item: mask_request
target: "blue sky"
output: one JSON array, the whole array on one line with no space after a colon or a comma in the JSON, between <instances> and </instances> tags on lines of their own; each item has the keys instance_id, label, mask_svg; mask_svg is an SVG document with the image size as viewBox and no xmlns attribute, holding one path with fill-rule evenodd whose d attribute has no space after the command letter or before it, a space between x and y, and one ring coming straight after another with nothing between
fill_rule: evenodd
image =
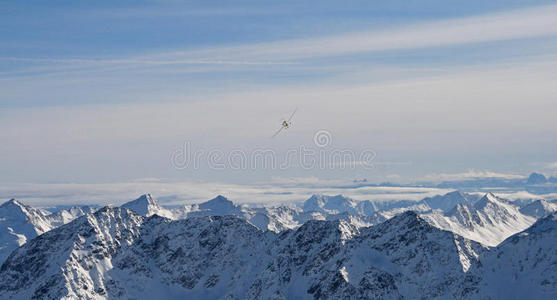
<instances>
[{"instance_id":1,"label":"blue sky","mask_svg":"<svg viewBox=\"0 0 557 300\"><path fill-rule=\"evenodd\" d=\"M365 178L375 181L410 180L438 173L464 173L474 170L524 175L534 169L551 175L555 170L556 129L557 43L557 1L548 1L233 1L104 1L86 2L64 1L19 1L0 3L0 153L0 180L6 182L107 182L151 178L192 179L243 183L280 177ZM177 170L168 162L173 151L187 140L197 149L220 149L227 154L234 150L273 149L279 156L300 145L311 145L314 133L321 128L331 132L336 148L356 151L375 150L377 168L348 170L306 170L294 167L286 170ZM280 123L296 106L298 110L293 128L275 139L269 138Z\"/></svg>"}]
</instances>

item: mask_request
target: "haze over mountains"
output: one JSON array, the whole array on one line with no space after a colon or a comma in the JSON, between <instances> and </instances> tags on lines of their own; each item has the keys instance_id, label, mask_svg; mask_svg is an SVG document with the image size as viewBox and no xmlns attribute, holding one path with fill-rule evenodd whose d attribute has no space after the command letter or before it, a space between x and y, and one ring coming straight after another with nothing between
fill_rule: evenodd
<instances>
[{"instance_id":1,"label":"haze over mountains","mask_svg":"<svg viewBox=\"0 0 557 300\"><path fill-rule=\"evenodd\" d=\"M459 192L452 192L418 201L358 201L342 196L313 195L299 207L251 207L235 204L221 195L204 203L170 209L162 207L149 193L118 207L105 207L95 212L89 207L77 207L52 213L11 200L0 206L1 253L4 263L0 271L0 297L14 299L75 297L86 298L130 297L139 299L192 297L264 299L273 298L355 298L446 297L469 298L497 297L498 289L534 289L541 299L557 295L557 277L553 267L556 257L557 203L538 199L522 206L489 194L481 196ZM501 273L514 275L503 281ZM507 252L509 246L521 251Z\"/></svg>"}]
</instances>

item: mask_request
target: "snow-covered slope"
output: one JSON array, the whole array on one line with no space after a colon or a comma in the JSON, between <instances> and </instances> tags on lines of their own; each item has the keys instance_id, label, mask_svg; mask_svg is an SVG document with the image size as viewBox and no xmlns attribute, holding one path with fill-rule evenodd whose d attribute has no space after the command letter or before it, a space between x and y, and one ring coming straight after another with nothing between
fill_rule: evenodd
<instances>
[{"instance_id":1,"label":"snow-covered slope","mask_svg":"<svg viewBox=\"0 0 557 300\"><path fill-rule=\"evenodd\" d=\"M313 195L304 202L301 209L294 207L260 207L256 208L237 205L223 196L220 195L213 199L203 203L190 205L174 209L163 215L172 219L182 219L197 216L216 216L233 215L243 218L260 229L278 232L284 230L297 228L309 220L332 220L341 219L360 227L374 225L394 216L409 211L414 211L427 214L433 210L428 204L434 205L435 209L443 209L461 203L472 203L476 200L473 195L458 192L448 193L448 194L425 199L421 201L400 200L386 201L357 201L342 195L331 196L323 195Z\"/></svg>"},{"instance_id":2,"label":"snow-covered slope","mask_svg":"<svg viewBox=\"0 0 557 300\"><path fill-rule=\"evenodd\" d=\"M95 298L176 299L191 298L228 299L315 298L424 297L428 298L450 295L456 297L467 295L476 279L468 276L465 271L476 262L483 249L480 245L453 234L433 227L412 212L405 213L377 226L361 229L343 221L309 221L296 230L287 230L279 234L261 231L244 220L233 216L195 217L174 221L157 216L145 218L123 208L106 207L92 214L86 215L36 238L14 252L0 270L0 298L26 299L31 298Z\"/></svg>"},{"instance_id":3,"label":"snow-covered slope","mask_svg":"<svg viewBox=\"0 0 557 300\"><path fill-rule=\"evenodd\" d=\"M239 216L243 214L242 211L242 206L236 205L225 197L219 194L218 196L208 201L198 204L186 205L182 207L178 208L172 210L173 218L176 219L183 219L188 217L201 216L216 216L235 215Z\"/></svg>"},{"instance_id":4,"label":"snow-covered slope","mask_svg":"<svg viewBox=\"0 0 557 300\"><path fill-rule=\"evenodd\" d=\"M352 219L359 218L370 218L369 222L362 222L363 226L370 226L408 211L413 211L418 213L429 222L436 227L453 232L488 246L495 246L510 236L527 228L534 223L536 219L555 211L556 204L545 201L537 201L521 209L512 203L488 193L481 198L479 196L456 191L441 195L425 198L420 201L408 201L402 200L383 203L376 201L356 201L341 195L333 196L314 195L303 204L304 212L313 211L325 215L325 219L331 219L332 215L341 213L346 216L350 215Z\"/></svg>"},{"instance_id":5,"label":"snow-covered slope","mask_svg":"<svg viewBox=\"0 0 557 300\"><path fill-rule=\"evenodd\" d=\"M248 222L262 230L269 230L275 232L280 232L289 229L293 229L297 228L307 221L316 218L323 219L326 217L319 213L311 214L305 214L299 209L283 206L281 207L248 208L241 209L243 213L238 215L238 216L248 220Z\"/></svg>"},{"instance_id":6,"label":"snow-covered slope","mask_svg":"<svg viewBox=\"0 0 557 300\"><path fill-rule=\"evenodd\" d=\"M85 215L89 213L93 213L96 209L90 206L75 206L68 209L63 209L50 214L46 216L46 217L50 224L52 228L54 228L62 225L68 223L78 217Z\"/></svg>"},{"instance_id":7,"label":"snow-covered slope","mask_svg":"<svg viewBox=\"0 0 557 300\"><path fill-rule=\"evenodd\" d=\"M92 207L73 207L67 210L60 210L55 213L51 213L48 211L26 205L14 199L12 199L0 205L0 266L11 252L18 247L35 237L61 225L65 224L80 216L93 211Z\"/></svg>"},{"instance_id":8,"label":"snow-covered slope","mask_svg":"<svg viewBox=\"0 0 557 300\"><path fill-rule=\"evenodd\" d=\"M422 215L426 220L436 227L450 231L488 246L496 246L510 236L524 230L530 226L536 221L535 217L525 215L520 212L520 208L505 200L497 197L489 193L473 205L459 204L451 210L443 214L435 213L428 213Z\"/></svg>"},{"instance_id":9,"label":"snow-covered slope","mask_svg":"<svg viewBox=\"0 0 557 300\"><path fill-rule=\"evenodd\" d=\"M355 215L371 216L379 212L392 211L398 210L400 214L405 211L404 208L408 208L416 205L425 204L416 201L406 200L388 200L390 201L369 200L357 201L342 195L329 196L316 194L311 196L311 197L303 203L303 212L318 212L324 214L332 214L347 213Z\"/></svg>"},{"instance_id":10,"label":"snow-covered slope","mask_svg":"<svg viewBox=\"0 0 557 300\"><path fill-rule=\"evenodd\" d=\"M557 211L557 204L541 199L533 202L521 208L520 211L522 214L536 218L541 218L549 215Z\"/></svg>"},{"instance_id":11,"label":"snow-covered slope","mask_svg":"<svg viewBox=\"0 0 557 300\"><path fill-rule=\"evenodd\" d=\"M341 195L332 196L320 195L314 195L304 202L303 207L304 212L319 212L327 214L335 214L340 213L347 212L351 214L357 214L357 202L349 198L345 197Z\"/></svg>"},{"instance_id":12,"label":"snow-covered slope","mask_svg":"<svg viewBox=\"0 0 557 300\"><path fill-rule=\"evenodd\" d=\"M244 206L236 205L225 197L219 194L218 196L206 202L198 204L188 205L178 208L172 210L172 219L182 219L194 217L211 216L236 216L246 220L255 226L263 230L269 230L277 232L287 229L297 227L301 225L297 219L300 212L301 211L287 207L269 208L271 207L249 208Z\"/></svg>"},{"instance_id":13,"label":"snow-covered slope","mask_svg":"<svg viewBox=\"0 0 557 300\"><path fill-rule=\"evenodd\" d=\"M399 299L403 298L452 299L496 299L517 298L556 299L557 293L557 213L550 214L522 232L512 236L495 248L488 248L479 243L432 225L430 221L412 211L405 212L377 225L368 227L356 226L342 218L351 214L321 215L335 220L309 220L296 229L286 229L278 233L260 230L240 216L193 216L175 221L155 215L145 217L121 207L105 207L94 213L85 215L32 239L12 253L0 270L0 299L46 299L73 298L100 299L112 298L155 299L330 299ZM523 217L516 215L518 208L492 195L487 195L473 206L459 204L457 208L469 210L450 213L462 227L476 229L481 223L485 229L494 224L511 224ZM275 211L276 216L285 212Z\"/></svg>"},{"instance_id":14,"label":"snow-covered slope","mask_svg":"<svg viewBox=\"0 0 557 300\"><path fill-rule=\"evenodd\" d=\"M409 211L411 211L423 214L430 213L432 212L432 210L427 204L420 202L418 202L414 204L409 206L406 206L384 210L381 210L377 213L381 215L385 218L389 219L395 216L403 213Z\"/></svg>"},{"instance_id":15,"label":"snow-covered slope","mask_svg":"<svg viewBox=\"0 0 557 300\"><path fill-rule=\"evenodd\" d=\"M422 203L428 206L432 209L439 209L446 212L454 208L457 204L467 205L471 205L479 199L474 195L463 193L459 191L455 191L443 195L439 195L432 197L427 197L420 201Z\"/></svg>"},{"instance_id":16,"label":"snow-covered slope","mask_svg":"<svg viewBox=\"0 0 557 300\"><path fill-rule=\"evenodd\" d=\"M358 214L354 209L350 212L346 212L347 208L351 207L349 203L355 204L356 202L340 195L336 196L321 196L315 195L306 201L303 209L285 206L275 207L251 207L236 205L225 197L220 195L215 198L203 203L186 206L172 210L172 219L182 219L191 217L210 216L221 216L230 215L242 218L262 230L269 230L275 232L280 232L284 230L297 228L301 226L306 222L310 220L344 220L356 226L369 226L377 224L385 220L384 216L377 213L372 213L368 215Z\"/></svg>"},{"instance_id":17,"label":"snow-covered slope","mask_svg":"<svg viewBox=\"0 0 557 300\"><path fill-rule=\"evenodd\" d=\"M63 297L74 298L91 298L95 295L102 296L107 296L107 289L119 290L118 283L105 280L106 272L112 268L112 257L132 244L138 235L143 218L126 209L105 207L93 214L89 214L41 235L15 250L4 263L0 272L0 297L5 299L13 297L20 299L59 299Z\"/></svg>"},{"instance_id":18,"label":"snow-covered slope","mask_svg":"<svg viewBox=\"0 0 557 300\"><path fill-rule=\"evenodd\" d=\"M134 247L115 259L115 266L118 270L111 272L119 275L120 281L115 277L110 278L122 283L128 295L140 299L195 299L241 298L269 259L267 253L270 243L277 236L270 232L264 233L242 219L232 216L208 216L206 217L195 217L171 222L157 217L153 217L145 221L140 237ZM133 283L134 291L125 287Z\"/></svg>"},{"instance_id":19,"label":"snow-covered slope","mask_svg":"<svg viewBox=\"0 0 557 300\"><path fill-rule=\"evenodd\" d=\"M325 222L309 221L297 230L283 233L275 243L272 262L266 269L250 291L250 296L265 299L273 297L283 299L372 299L431 298L446 296L461 297L474 288L470 285L479 279L468 277L465 270L477 262L477 258L485 249L479 244L438 229L430 225L413 212L407 212L376 226L364 228L358 228L342 221Z\"/></svg>"},{"instance_id":20,"label":"snow-covered slope","mask_svg":"<svg viewBox=\"0 0 557 300\"><path fill-rule=\"evenodd\" d=\"M12 199L0 205L0 265L14 249L22 245L31 239L53 228L47 218L48 212L25 205L14 199Z\"/></svg>"},{"instance_id":21,"label":"snow-covered slope","mask_svg":"<svg viewBox=\"0 0 557 300\"><path fill-rule=\"evenodd\" d=\"M135 200L125 203L120 207L126 208L133 211L138 214L144 216L150 216L156 214L160 216L171 218L173 213L159 205L156 199L149 194L144 194Z\"/></svg>"},{"instance_id":22,"label":"snow-covered slope","mask_svg":"<svg viewBox=\"0 0 557 300\"><path fill-rule=\"evenodd\" d=\"M310 220L343 220L357 227L365 227L375 225L407 211L416 211L432 224L442 229L449 230L487 245L494 246L509 236L526 228L538 218L555 211L556 204L545 201L537 201L520 209L505 200L499 199L490 194L477 202L473 195L457 192L416 201L400 200L388 202L382 201L356 201L341 195L334 196L314 195L305 202L302 208L292 206L272 207L250 207L237 205L220 195L204 203L189 205L172 210L163 208L150 194L146 194L121 206L144 216L158 215L175 220L194 217L233 215L244 219L261 230L269 230L275 232L298 228ZM76 207L51 213L24 205L14 199L2 205L0 209L0 263L6 258L11 251L37 235L67 223L80 216L95 211L90 207ZM448 206L458 204L451 210L447 211Z\"/></svg>"},{"instance_id":23,"label":"snow-covered slope","mask_svg":"<svg viewBox=\"0 0 557 300\"><path fill-rule=\"evenodd\" d=\"M203 296L211 298L244 294L269 258L266 252L268 243L276 237L270 232L265 233L241 219L231 216L194 217L183 220L173 221L156 215L146 218L124 208L106 207L94 213L81 217L70 223L41 235L15 251L5 263L0 271L0 298L28 299L33 298L58 299L63 297L96 299L111 298L161 299L188 297L195 298Z\"/></svg>"},{"instance_id":24,"label":"snow-covered slope","mask_svg":"<svg viewBox=\"0 0 557 300\"><path fill-rule=\"evenodd\" d=\"M132 205L123 205L143 215L148 216L155 213L175 220L192 217L233 215L244 219L262 230L270 230L276 232L297 228L309 220L344 220L358 227L371 226L408 211L416 211L437 227L457 233L490 246L495 246L509 236L526 228L534 222L537 217L520 213L515 205L489 194L478 201L479 196L458 192L453 192L446 194L428 198L418 201L401 200L388 202L374 201L358 201L339 195L334 196L314 195L304 202L302 209L294 207L263 207L255 208L238 205L220 195L213 199L203 203L190 205L171 210L161 208L151 196L145 195L134 201Z\"/></svg>"},{"instance_id":25,"label":"snow-covered slope","mask_svg":"<svg viewBox=\"0 0 557 300\"><path fill-rule=\"evenodd\" d=\"M477 270L477 274L484 274L479 295L492 297L494 299L557 299L557 212L537 221L534 225L523 232L509 238L487 255L481 259L482 267Z\"/></svg>"},{"instance_id":26,"label":"snow-covered slope","mask_svg":"<svg viewBox=\"0 0 557 300\"><path fill-rule=\"evenodd\" d=\"M387 220L384 216L378 213L373 214L368 216L366 215L354 215L347 213L339 213L341 214L327 215L326 216L325 220L341 220L349 224L358 228L367 227L379 224Z\"/></svg>"},{"instance_id":27,"label":"snow-covered slope","mask_svg":"<svg viewBox=\"0 0 557 300\"><path fill-rule=\"evenodd\" d=\"M206 212L210 215L230 215L238 211L239 207L222 195L218 195L217 197L206 202L199 204L198 208L199 212Z\"/></svg>"}]
</instances>

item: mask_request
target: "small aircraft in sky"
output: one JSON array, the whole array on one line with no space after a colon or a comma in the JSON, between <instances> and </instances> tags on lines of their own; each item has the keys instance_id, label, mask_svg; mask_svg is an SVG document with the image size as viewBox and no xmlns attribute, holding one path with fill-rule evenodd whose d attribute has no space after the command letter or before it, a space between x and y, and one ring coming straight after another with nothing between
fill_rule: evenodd
<instances>
[{"instance_id":1,"label":"small aircraft in sky","mask_svg":"<svg viewBox=\"0 0 557 300\"><path fill-rule=\"evenodd\" d=\"M279 134L283 129L287 129L291 127L292 123L291 121L293 117L297 110L297 108L296 108L287 120L283 120L281 124L281 128L271 137L273 138Z\"/></svg>"}]
</instances>

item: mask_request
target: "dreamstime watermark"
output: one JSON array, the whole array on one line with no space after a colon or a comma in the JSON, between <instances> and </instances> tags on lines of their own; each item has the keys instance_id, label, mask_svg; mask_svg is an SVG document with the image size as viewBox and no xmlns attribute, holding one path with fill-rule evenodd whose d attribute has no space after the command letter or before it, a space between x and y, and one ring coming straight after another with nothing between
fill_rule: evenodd
<instances>
[{"instance_id":1,"label":"dreamstime watermark","mask_svg":"<svg viewBox=\"0 0 557 300\"><path fill-rule=\"evenodd\" d=\"M317 131L314 135L313 139L315 146L320 147L318 148L323 148L331 145L332 141L332 136L330 132L326 130L322 129Z\"/></svg>"},{"instance_id":2,"label":"dreamstime watermark","mask_svg":"<svg viewBox=\"0 0 557 300\"><path fill-rule=\"evenodd\" d=\"M371 149L356 150L336 148L331 145L333 140L331 132L321 129L316 132L313 137L313 146L302 145L283 151L267 148L262 148L251 150L234 149L229 151L225 151L219 148L205 149L197 149L192 146L191 142L185 141L182 146L173 151L170 158L172 166L179 170L190 169L197 170L204 166L214 170L256 170L260 169L269 170L282 170L294 167L305 169L347 169L364 168L369 169L374 167L373 162L377 153Z\"/></svg>"}]
</instances>

